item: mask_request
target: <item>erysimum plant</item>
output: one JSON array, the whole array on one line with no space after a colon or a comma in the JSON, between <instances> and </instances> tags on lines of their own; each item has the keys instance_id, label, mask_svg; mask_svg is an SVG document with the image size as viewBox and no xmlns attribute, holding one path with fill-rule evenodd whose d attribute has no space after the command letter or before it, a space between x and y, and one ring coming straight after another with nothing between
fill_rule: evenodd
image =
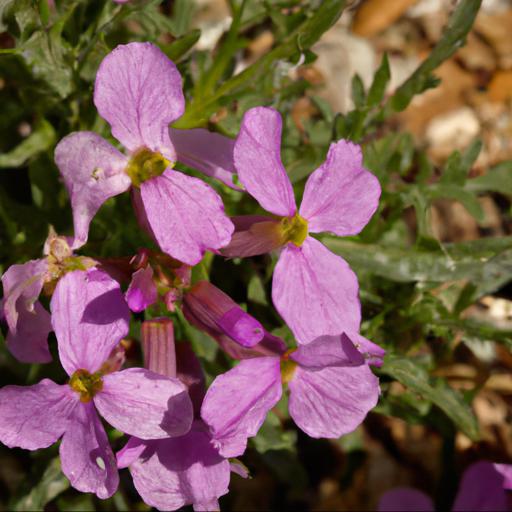
<instances>
[{"instance_id":1,"label":"erysimum plant","mask_svg":"<svg viewBox=\"0 0 512 512\"><path fill-rule=\"evenodd\" d=\"M512 347L510 331L468 317L468 309L486 295L503 294L510 279L510 236L442 245L431 230L427 211L436 198L456 199L478 219L483 215L477 195L493 191L510 204L509 177L502 167L476 179L469 174L481 147L478 141L436 168L408 133L397 133L392 115L407 108L413 97L436 85L435 69L462 45L478 11L480 0L459 1L440 40L403 84L391 91L389 62L385 55L368 88L352 76L353 109L336 113L318 94L309 68L315 64L315 44L340 17L347 4L343 0L266 2L247 0L229 2L231 25L210 52L195 25L194 3L177 0L169 6L156 0L28 2L7 0L1 8L0 93L4 110L0 126L0 249L3 295L0 305L0 466L19 475L5 483L0 475L0 507L12 509L137 509L146 505L169 511L191 504L196 510L241 509L252 485L267 508L319 508L318 482L326 473L348 495L359 480L363 459L373 461L375 443L388 449L395 419L437 435L431 454L442 471L435 503L458 510L490 506L506 509L510 467L505 449L480 457L480 429L471 405L481 381L460 392L442 376L445 364L458 361L462 344L469 353L478 341ZM403 488L386 493L366 488L372 507L384 510L402 505L432 509L432 500L417 489ZM260 57L246 59L249 39L271 32L272 44ZM476 458L491 460L472 466L458 452L469 442ZM304 119L296 119L304 101L311 107ZM467 466L456 499L457 477Z\"/></svg>"}]
</instances>

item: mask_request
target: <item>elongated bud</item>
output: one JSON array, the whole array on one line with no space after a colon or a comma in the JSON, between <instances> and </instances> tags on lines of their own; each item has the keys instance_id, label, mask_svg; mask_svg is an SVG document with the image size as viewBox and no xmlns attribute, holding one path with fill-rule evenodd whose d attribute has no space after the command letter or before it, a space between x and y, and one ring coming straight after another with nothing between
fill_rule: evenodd
<instances>
[{"instance_id":1,"label":"elongated bud","mask_svg":"<svg viewBox=\"0 0 512 512\"><path fill-rule=\"evenodd\" d=\"M183 296L183 312L190 323L214 336L218 334L224 334L239 344L245 347L252 347L263 339L265 332L263 327L255 318L248 314L227 295L209 282L205 281L199 281Z\"/></svg>"},{"instance_id":2,"label":"elongated bud","mask_svg":"<svg viewBox=\"0 0 512 512\"><path fill-rule=\"evenodd\" d=\"M148 369L159 374L174 378L176 377L176 356L173 324L171 318L159 318L142 322L141 334L144 357L144 366Z\"/></svg>"}]
</instances>

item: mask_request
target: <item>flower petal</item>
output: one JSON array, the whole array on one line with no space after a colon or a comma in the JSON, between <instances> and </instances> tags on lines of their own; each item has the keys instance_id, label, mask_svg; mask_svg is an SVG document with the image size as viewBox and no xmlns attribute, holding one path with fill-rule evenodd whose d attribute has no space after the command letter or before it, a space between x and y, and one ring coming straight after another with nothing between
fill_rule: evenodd
<instances>
[{"instance_id":1,"label":"flower petal","mask_svg":"<svg viewBox=\"0 0 512 512\"><path fill-rule=\"evenodd\" d=\"M361 318L357 278L344 259L331 252L316 239L307 236L301 248L289 243L283 250L273 274L272 300L276 308L294 334L299 343L307 343L322 335L338 335L344 331L358 332Z\"/></svg>"},{"instance_id":2,"label":"flower petal","mask_svg":"<svg viewBox=\"0 0 512 512\"><path fill-rule=\"evenodd\" d=\"M58 385L47 378L32 386L5 386L0 391L0 441L10 448L17 447L34 450L48 447L57 441L66 430L68 419L78 402L70 387L66 385Z\"/></svg>"},{"instance_id":3,"label":"flower petal","mask_svg":"<svg viewBox=\"0 0 512 512\"><path fill-rule=\"evenodd\" d=\"M229 371L217 377L213 382L207 392L201 410L201 417L210 428L215 444L218 448L221 455L225 457L235 457L241 455L245 450L248 438L256 435L268 412L280 399L282 392L279 357L262 357L242 361L235 367Z\"/></svg>"},{"instance_id":4,"label":"flower petal","mask_svg":"<svg viewBox=\"0 0 512 512\"><path fill-rule=\"evenodd\" d=\"M319 370L328 366L359 366L365 363L364 357L357 349L349 338L344 334L336 336L321 336L306 345L302 345L290 355L291 359L303 367L314 370L315 369Z\"/></svg>"},{"instance_id":5,"label":"flower petal","mask_svg":"<svg viewBox=\"0 0 512 512\"><path fill-rule=\"evenodd\" d=\"M230 219L226 216L221 198L210 186L196 178L190 177L178 172L168 170L161 176L149 180L141 184L141 193L146 215L153 233L163 251L182 262L192 265L198 264L206 250L216 250L229 244L234 227Z\"/></svg>"},{"instance_id":6,"label":"flower petal","mask_svg":"<svg viewBox=\"0 0 512 512\"><path fill-rule=\"evenodd\" d=\"M33 305L33 310L20 309L18 315L16 330L9 330L6 339L6 345L12 355L22 362L27 363L46 363L51 362L52 358L48 345L48 334L53 330L50 315L43 307L38 300Z\"/></svg>"},{"instance_id":7,"label":"flower petal","mask_svg":"<svg viewBox=\"0 0 512 512\"><path fill-rule=\"evenodd\" d=\"M290 396L289 403L289 411L296 424L306 433L313 438L337 438L350 432L360 425L369 411L377 404L379 393L379 387L378 380L367 365L352 367L327 367L321 370L314 371L298 366L292 379L289 383Z\"/></svg>"},{"instance_id":8,"label":"flower petal","mask_svg":"<svg viewBox=\"0 0 512 512\"><path fill-rule=\"evenodd\" d=\"M133 42L125 45L119 45L103 59L97 73L94 91L94 102L100 115L111 125L112 134L132 153L143 146L162 154L171 161L176 161L176 155L169 137L168 125L183 114L185 102L182 90L182 79L174 63L156 46L150 43Z\"/></svg>"},{"instance_id":9,"label":"flower petal","mask_svg":"<svg viewBox=\"0 0 512 512\"><path fill-rule=\"evenodd\" d=\"M380 499L378 507L378 512L434 512L435 509L432 500L424 493L418 490L410 488L400 487L386 492Z\"/></svg>"},{"instance_id":10,"label":"flower petal","mask_svg":"<svg viewBox=\"0 0 512 512\"><path fill-rule=\"evenodd\" d=\"M239 179L249 194L253 196L265 210L280 216L292 216L296 210L294 194L290 181L281 161L280 153L282 122L279 112L271 108L263 107L256 107L247 111L244 116L234 149L234 160Z\"/></svg>"},{"instance_id":11,"label":"flower petal","mask_svg":"<svg viewBox=\"0 0 512 512\"><path fill-rule=\"evenodd\" d=\"M128 289L125 295L127 303L130 309L135 312L139 312L143 311L158 300L158 294L156 286L153 281L153 268L149 265L145 268L141 268L134 273Z\"/></svg>"},{"instance_id":12,"label":"flower petal","mask_svg":"<svg viewBox=\"0 0 512 512\"><path fill-rule=\"evenodd\" d=\"M29 261L23 264L18 264L10 266L2 276L2 280L4 297L3 309L8 326L10 331L16 331L18 323L18 316L21 311L33 311L34 304L41 292L44 283L44 279L48 269L48 264L46 258Z\"/></svg>"},{"instance_id":13,"label":"flower petal","mask_svg":"<svg viewBox=\"0 0 512 512\"><path fill-rule=\"evenodd\" d=\"M512 465L504 464L494 464L494 468L502 475L504 479L503 484L503 488L511 490L512 488Z\"/></svg>"},{"instance_id":14,"label":"flower petal","mask_svg":"<svg viewBox=\"0 0 512 512\"><path fill-rule=\"evenodd\" d=\"M128 333L130 313L120 289L119 284L104 272L94 269L87 271L75 271L67 274L59 280L51 301L52 322L57 339L61 363L68 374L72 375L77 369L85 369L92 373L99 370L117 344Z\"/></svg>"},{"instance_id":15,"label":"flower petal","mask_svg":"<svg viewBox=\"0 0 512 512\"><path fill-rule=\"evenodd\" d=\"M358 333L354 332L347 332L345 333L359 351L364 357L367 363L374 366L381 367L383 363L383 359L386 353L386 351L378 345L369 340Z\"/></svg>"},{"instance_id":16,"label":"flower petal","mask_svg":"<svg viewBox=\"0 0 512 512\"><path fill-rule=\"evenodd\" d=\"M175 510L187 504L193 504L196 510L219 510L211 507L216 505L219 497L227 493L230 477L230 466L229 461L220 456L211 443L211 439L201 422L197 420L189 433L182 437L158 441L140 458L129 467L135 486L145 503L160 510Z\"/></svg>"},{"instance_id":17,"label":"flower petal","mask_svg":"<svg viewBox=\"0 0 512 512\"><path fill-rule=\"evenodd\" d=\"M233 189L240 190L233 182L236 172L233 159L234 140L223 135L200 128L186 130L182 130L170 128L169 133L177 154L177 160L186 165L202 172L208 176L214 177Z\"/></svg>"},{"instance_id":18,"label":"flower petal","mask_svg":"<svg viewBox=\"0 0 512 512\"><path fill-rule=\"evenodd\" d=\"M128 441L123 448L116 453L117 465L118 469L126 468L135 462L142 454L147 448L149 443L156 443L159 441L144 441L136 437L130 436Z\"/></svg>"},{"instance_id":19,"label":"flower petal","mask_svg":"<svg viewBox=\"0 0 512 512\"><path fill-rule=\"evenodd\" d=\"M381 190L379 182L376 177L362 166L362 156L360 146L341 139L336 143L331 144L325 162L315 171L308 178L304 191L303 199L300 209L300 215L308 220L309 231L314 233L325 232L331 232L341 236L355 235L360 232L370 219L377 209Z\"/></svg>"},{"instance_id":20,"label":"flower petal","mask_svg":"<svg viewBox=\"0 0 512 512\"><path fill-rule=\"evenodd\" d=\"M73 248L81 247L87 241L90 222L101 206L106 200L127 190L131 184L130 179L124 172L127 162L127 158L103 138L92 132L75 132L68 135L61 140L55 150L55 160L63 179L71 200L75 238L73 244Z\"/></svg>"},{"instance_id":21,"label":"flower petal","mask_svg":"<svg viewBox=\"0 0 512 512\"><path fill-rule=\"evenodd\" d=\"M119 477L116 465L116 460L108 441L106 433L95 410L92 402L78 404L69 420L69 426L64 434L60 448L60 454L62 471L74 488L82 492L92 492L100 498L105 499L113 495L119 485Z\"/></svg>"},{"instance_id":22,"label":"flower petal","mask_svg":"<svg viewBox=\"0 0 512 512\"><path fill-rule=\"evenodd\" d=\"M469 466L464 473L459 488L454 504L452 508L453 512L466 511L505 511L509 510L507 502L507 495L504 489L504 475L497 470L492 463L485 461L480 461Z\"/></svg>"},{"instance_id":23,"label":"flower petal","mask_svg":"<svg viewBox=\"0 0 512 512\"><path fill-rule=\"evenodd\" d=\"M177 379L172 379L141 368L131 368L103 376L103 388L93 399L100 414L113 426L124 433L135 436L141 439L157 439L182 435L189 431L193 417L192 404L188 395L186 386Z\"/></svg>"}]
</instances>

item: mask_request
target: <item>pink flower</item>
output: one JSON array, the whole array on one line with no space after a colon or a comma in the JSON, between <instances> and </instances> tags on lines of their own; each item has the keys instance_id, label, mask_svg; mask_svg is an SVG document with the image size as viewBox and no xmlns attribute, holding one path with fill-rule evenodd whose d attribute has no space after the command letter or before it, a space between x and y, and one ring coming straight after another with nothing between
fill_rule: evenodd
<instances>
[{"instance_id":1,"label":"pink flower","mask_svg":"<svg viewBox=\"0 0 512 512\"><path fill-rule=\"evenodd\" d=\"M9 329L6 340L7 346L12 355L24 363L46 363L52 360L48 347L47 338L52 329L49 313L44 309L38 299L43 288L51 292L60 277L70 271L80 269L85 270L95 265L95 261L89 258L74 255L70 247L74 243L65 237L58 236L51 230L44 247L44 258L29 261L23 264L12 265L2 276L4 298L2 309Z\"/></svg>"},{"instance_id":2,"label":"pink flower","mask_svg":"<svg viewBox=\"0 0 512 512\"><path fill-rule=\"evenodd\" d=\"M484 461L480 461L469 466L464 473L452 508L454 512L464 511L473 512L497 512L510 510L505 489L511 488L505 473L510 473L512 466L491 463ZM382 512L392 511L397 512L401 511L414 512L433 512L435 508L431 498L419 490L404 487L394 489L385 493L380 500L378 510Z\"/></svg>"},{"instance_id":3,"label":"pink flower","mask_svg":"<svg viewBox=\"0 0 512 512\"><path fill-rule=\"evenodd\" d=\"M192 418L192 406L185 386L176 379L166 378L147 370L136 368L106 373L105 363L120 340L127 335L129 326L129 312L117 282L101 271L94 269L85 272L72 272L65 275L58 283L51 302L52 322L57 339L60 360L70 379L68 384L58 385L47 378L32 387L6 386L0 390L0 441L10 447L19 447L32 450L48 447L62 437L60 452L62 470L73 486L83 492L92 492L103 499L112 495L117 488L119 479L114 456L98 414L118 430L142 439L157 439L183 435L190 429Z\"/></svg>"},{"instance_id":4,"label":"pink flower","mask_svg":"<svg viewBox=\"0 0 512 512\"><path fill-rule=\"evenodd\" d=\"M357 334L348 337L344 334L336 336L323 336L295 350L287 351L283 342L278 347L273 336L275 351L271 356L265 346L263 355L251 354L250 358L242 360L237 366L214 380L207 392L201 410L201 417L208 426L219 453L225 457L235 457L244 452L248 438L256 435L270 409L281 399L283 384L287 384L289 391L289 411L296 424L312 438L337 438L354 430L364 419L367 413L376 405L379 394L378 380L368 366L364 352L371 348L373 358L382 359L383 350ZM355 345L365 346L360 352ZM258 351L258 345L251 350Z\"/></svg>"},{"instance_id":5,"label":"pink flower","mask_svg":"<svg viewBox=\"0 0 512 512\"><path fill-rule=\"evenodd\" d=\"M230 462L220 455L212 443L211 435L208 428L198 416L196 418L190 431L183 436L146 442L132 436L125 446L117 455L118 468L129 467L136 489L147 504L161 510L175 510L187 504L193 504L195 510L219 510L218 498L228 492L231 468ZM177 377L186 384L193 401L196 417L198 415L205 392L204 376L199 361L187 343L179 343L175 346L171 320L164 318L143 322L142 335L145 357L145 365L152 370L157 370L170 377Z\"/></svg>"},{"instance_id":6,"label":"pink flower","mask_svg":"<svg viewBox=\"0 0 512 512\"><path fill-rule=\"evenodd\" d=\"M234 150L234 160L240 181L263 208L278 217L235 217L236 232L229 246L221 252L227 256L249 256L263 253L279 247L283 248L274 271L272 295L274 305L293 332L299 343L307 343L321 335L343 332L358 332L361 318L357 278L344 260L330 251L309 234L313 233L330 232L340 236L356 235L365 226L377 208L380 194L380 186L375 176L363 168L361 149L355 144L342 140L331 145L325 162L311 174L306 184L301 207L297 210L292 186L280 159L281 121L279 113L271 108L257 107L245 113Z\"/></svg>"},{"instance_id":7,"label":"pink flower","mask_svg":"<svg viewBox=\"0 0 512 512\"><path fill-rule=\"evenodd\" d=\"M97 73L94 92L94 102L101 116L110 124L112 133L126 148L128 157L94 132L76 132L66 136L56 147L55 158L71 198L75 231L78 240L83 243L87 240L89 225L96 212L107 199L132 188L132 197L139 221L156 240L164 252L185 263L192 265L198 263L206 250L216 250L228 244L234 228L224 211L222 200L212 188L200 180L172 170L174 163L180 158L209 174L226 180L231 171L220 167L229 163L233 143L216 134L210 134L204 130L170 131L168 124L182 116L185 104L181 77L175 65L155 46L149 43L132 43L118 46L104 58ZM212 143L223 156L217 158L211 147L203 148ZM196 152L191 155L192 146Z\"/></svg>"}]
</instances>

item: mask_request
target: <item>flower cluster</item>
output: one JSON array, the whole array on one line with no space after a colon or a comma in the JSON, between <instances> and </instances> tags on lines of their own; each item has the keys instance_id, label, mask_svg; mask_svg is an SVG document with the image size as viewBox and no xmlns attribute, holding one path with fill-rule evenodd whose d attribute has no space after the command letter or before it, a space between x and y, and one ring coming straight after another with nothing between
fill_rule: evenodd
<instances>
[{"instance_id":1,"label":"flower cluster","mask_svg":"<svg viewBox=\"0 0 512 512\"><path fill-rule=\"evenodd\" d=\"M325 232L340 236L357 235L377 210L381 187L374 175L363 167L361 148L343 139L331 145L324 163L310 175L298 208L291 183L281 161L281 120L279 112L265 106L247 110L235 141L203 129L177 130L168 126L185 112L182 79L175 65L156 46L145 42L117 46L101 63L96 78L93 103L124 151L92 132L72 132L57 144L54 157L72 202L74 237L49 235L42 259L10 267L2 278L4 291L3 314L8 328L7 347L22 362L46 363L52 359L47 336L54 330L61 364L69 378L63 385L46 379L31 387L7 386L0 390L0 441L8 446L37 450L59 441L62 470L75 488L107 499L118 489L118 468L128 468L142 500L161 510L173 510L190 503L198 510L217 510L219 497L228 492L231 471L246 477L246 468L234 458L243 455L249 438L256 435L267 415L287 391L289 414L302 431L315 438L337 438L354 430L379 400L379 383L370 366L382 364L384 350L360 335L361 315L357 277L344 260L327 249L314 235ZM193 278L192 268L200 262L207 250L221 257L250 257L278 250L279 257L273 273L272 301L293 334L297 344L290 346L269 331L220 289L207 281ZM159 250L142 249L122 265L76 254L87 242L90 222L106 199L129 191L139 226L152 238ZM123 339L129 334L130 310L139 314L156 303L214 338L222 350L239 363L206 386L200 362L187 342L175 343L172 316L143 321L141 332L145 368L124 368ZM178 161L253 197L269 215L228 217L219 193L202 180L174 169ZM100 417L128 437L125 447L114 456ZM41 293L51 298L49 313L38 299Z\"/></svg>"}]
</instances>

